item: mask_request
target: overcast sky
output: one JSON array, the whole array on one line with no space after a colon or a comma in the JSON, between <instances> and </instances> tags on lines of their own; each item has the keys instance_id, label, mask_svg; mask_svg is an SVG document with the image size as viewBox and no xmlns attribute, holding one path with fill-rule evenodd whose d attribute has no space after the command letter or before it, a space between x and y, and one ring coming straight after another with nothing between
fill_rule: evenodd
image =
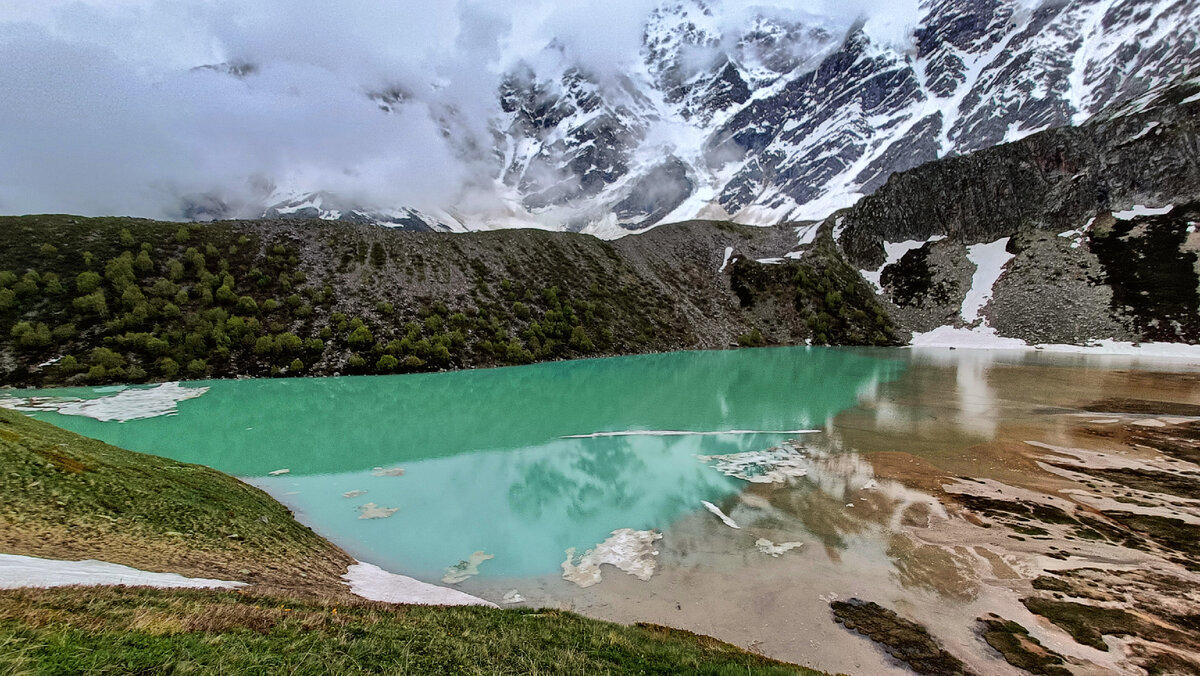
<instances>
[{"instance_id":1,"label":"overcast sky","mask_svg":"<svg viewBox=\"0 0 1200 676\"><path fill-rule=\"evenodd\" d=\"M373 205L451 206L468 182L479 182L479 168L462 162L443 140L429 113L451 106L460 113L465 130L482 138L497 103L494 93L501 74L520 60L535 61L551 39L565 45L570 57L601 73L627 71L638 58L644 19L657 3L651 0L559 1L412 0L2 0L0 10L0 214L52 212L176 217L180 196L211 192L250 200L257 177L294 189L330 189ZM833 25L849 26L857 17L869 17L868 32L878 40L904 47L917 16L916 0L770 0L753 4L710 2L724 21L735 24L764 3L782 11L823 16ZM417 101L384 116L365 95L395 85L408 90ZM198 65L245 61L259 67L251 77L239 79L217 72L193 72Z\"/></svg>"}]
</instances>

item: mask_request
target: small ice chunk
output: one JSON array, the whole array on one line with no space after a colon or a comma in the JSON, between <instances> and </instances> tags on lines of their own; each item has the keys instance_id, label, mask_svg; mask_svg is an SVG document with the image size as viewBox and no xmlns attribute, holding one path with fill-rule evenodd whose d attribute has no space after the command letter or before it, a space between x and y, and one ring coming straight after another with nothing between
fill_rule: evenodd
<instances>
[{"instance_id":1,"label":"small ice chunk","mask_svg":"<svg viewBox=\"0 0 1200 676\"><path fill-rule=\"evenodd\" d=\"M348 499L358 497L366 494L368 491L360 489L356 489L343 493L343 497Z\"/></svg>"},{"instance_id":2,"label":"small ice chunk","mask_svg":"<svg viewBox=\"0 0 1200 676\"><path fill-rule=\"evenodd\" d=\"M876 479L872 479L862 486L861 490L875 490L879 488L879 485Z\"/></svg>"},{"instance_id":3,"label":"small ice chunk","mask_svg":"<svg viewBox=\"0 0 1200 676\"><path fill-rule=\"evenodd\" d=\"M393 477L404 476L405 470L399 467L391 468L375 467L372 472L372 475L376 477Z\"/></svg>"},{"instance_id":4,"label":"small ice chunk","mask_svg":"<svg viewBox=\"0 0 1200 676\"><path fill-rule=\"evenodd\" d=\"M290 469L286 468L282 468L268 472L268 476L278 476L290 473Z\"/></svg>"},{"instance_id":5,"label":"small ice chunk","mask_svg":"<svg viewBox=\"0 0 1200 676\"><path fill-rule=\"evenodd\" d=\"M740 529L740 526L728 516L718 507L713 503L706 501L702 501L703 506L709 511L715 515L726 525L734 529Z\"/></svg>"},{"instance_id":6,"label":"small ice chunk","mask_svg":"<svg viewBox=\"0 0 1200 676\"><path fill-rule=\"evenodd\" d=\"M472 553L468 559L462 560L446 569L442 582L449 584L457 584L479 574L478 566L485 561L492 559L494 555L488 554L482 551L477 551Z\"/></svg>"},{"instance_id":7,"label":"small ice chunk","mask_svg":"<svg viewBox=\"0 0 1200 676\"><path fill-rule=\"evenodd\" d=\"M803 546L804 542L783 542L777 544L768 539L763 538L759 538L755 543L756 548L761 552L777 558L787 552Z\"/></svg>"},{"instance_id":8,"label":"small ice chunk","mask_svg":"<svg viewBox=\"0 0 1200 676\"><path fill-rule=\"evenodd\" d=\"M373 501L362 505L358 509L363 513L357 518L362 519L378 519L387 518L393 515L399 508L386 508L378 506Z\"/></svg>"},{"instance_id":9,"label":"small ice chunk","mask_svg":"<svg viewBox=\"0 0 1200 676\"><path fill-rule=\"evenodd\" d=\"M523 603L525 599L516 588L505 593L500 601L505 604L512 604Z\"/></svg>"},{"instance_id":10,"label":"small ice chunk","mask_svg":"<svg viewBox=\"0 0 1200 676\"><path fill-rule=\"evenodd\" d=\"M1142 420L1134 421L1133 424L1136 425L1148 427L1164 427L1168 424L1158 419L1146 419Z\"/></svg>"}]
</instances>

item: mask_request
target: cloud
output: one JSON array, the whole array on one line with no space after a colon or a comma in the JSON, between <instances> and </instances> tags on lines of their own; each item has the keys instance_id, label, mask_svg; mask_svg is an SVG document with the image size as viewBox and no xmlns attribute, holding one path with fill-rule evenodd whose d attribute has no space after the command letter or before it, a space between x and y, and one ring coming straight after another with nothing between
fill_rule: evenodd
<instances>
[{"instance_id":1,"label":"cloud","mask_svg":"<svg viewBox=\"0 0 1200 676\"><path fill-rule=\"evenodd\" d=\"M520 61L537 63L555 41L568 61L581 63L602 77L637 71L644 22L657 0L514 0L507 5L479 0L436 2L409 0L260 0L6 0L0 10L0 209L4 213L63 212L177 218L185 195L218 194L231 204L255 202L266 184L282 191L332 190L356 201L381 206L447 207L468 198L464 190L489 185L497 173L488 123L499 113L495 94L501 75ZM805 3L771 0L750 5L729 0L710 5L731 27L766 6L774 11L823 16L841 26L868 14L883 40L904 40L906 21L916 15L915 0L815 0ZM385 115L367 95L387 90L404 91L407 100ZM223 63L253 64L254 71L243 77L195 67Z\"/></svg>"}]
</instances>

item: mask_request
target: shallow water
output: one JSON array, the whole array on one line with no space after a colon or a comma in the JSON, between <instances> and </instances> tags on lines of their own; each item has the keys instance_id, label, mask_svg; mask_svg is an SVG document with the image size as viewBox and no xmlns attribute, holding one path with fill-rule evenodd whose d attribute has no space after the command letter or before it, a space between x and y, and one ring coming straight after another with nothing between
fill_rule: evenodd
<instances>
[{"instance_id":1,"label":"shallow water","mask_svg":"<svg viewBox=\"0 0 1200 676\"><path fill-rule=\"evenodd\" d=\"M903 672L872 644L830 621L828 600L860 595L922 622L980 673L1016 673L973 634L974 618L991 611L1020 621L1046 644L1067 652L1074 649L1017 602L1043 556L1001 533L945 518L943 487L969 476L1057 494L1067 485L1031 459L1029 441L1067 446L1078 442L1077 425L1103 414L1080 416L1077 406L1111 396L1200 404L1200 364L1119 357L961 350L864 350L785 348L659 355L420 376L185 383L212 389L198 398L178 402L178 415L119 423L41 412L36 416L121 446L204 464L247 478L293 508L303 521L361 559L435 583L454 564L479 550L491 555L460 588L497 602L514 588L531 604L563 607L617 621L651 621L708 633L766 654L832 671L879 674ZM655 574L646 582L604 565L602 582L585 590L562 578L560 567L570 546L582 553L621 528L659 530ZM700 458L776 448L790 439L801 450L804 475L769 484L732 478ZM798 430L819 427L815 434L581 436L623 431ZM776 558L759 551L758 539L805 544ZM398 511L385 519L359 519L365 503ZM1103 672L1125 669L1102 654L1084 654ZM739 526L735 531L704 507L710 501ZM49 393L94 398L114 394L82 390Z\"/></svg>"}]
</instances>

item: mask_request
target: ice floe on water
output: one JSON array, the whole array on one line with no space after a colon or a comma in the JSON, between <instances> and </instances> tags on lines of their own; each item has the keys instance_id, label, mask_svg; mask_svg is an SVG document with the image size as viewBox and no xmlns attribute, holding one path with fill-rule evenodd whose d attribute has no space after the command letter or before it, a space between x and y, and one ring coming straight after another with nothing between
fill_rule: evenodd
<instances>
[{"instance_id":1,"label":"ice floe on water","mask_svg":"<svg viewBox=\"0 0 1200 676\"><path fill-rule=\"evenodd\" d=\"M784 483L795 478L803 477L809 472L804 454L790 444L781 445L760 451L752 451L721 455L696 456L701 460L726 475L754 483Z\"/></svg>"},{"instance_id":2,"label":"ice floe on water","mask_svg":"<svg viewBox=\"0 0 1200 676\"><path fill-rule=\"evenodd\" d=\"M469 558L461 561L447 568L442 579L443 582L449 584L457 584L466 580L479 574L478 566L483 562L494 558L494 555L488 554L482 551L476 551L471 554Z\"/></svg>"},{"instance_id":3,"label":"ice floe on water","mask_svg":"<svg viewBox=\"0 0 1200 676\"><path fill-rule=\"evenodd\" d=\"M526 599L520 593L518 590L514 589L505 593L500 601L505 604L512 604L523 603Z\"/></svg>"},{"instance_id":4,"label":"ice floe on water","mask_svg":"<svg viewBox=\"0 0 1200 676\"><path fill-rule=\"evenodd\" d=\"M397 467L391 468L375 467L372 471L372 476L377 477L396 477L403 476L405 472L404 468Z\"/></svg>"},{"instance_id":5,"label":"ice floe on water","mask_svg":"<svg viewBox=\"0 0 1200 676\"><path fill-rule=\"evenodd\" d=\"M585 589L602 581L601 565L608 564L643 581L648 581L656 570L658 551L654 543L662 538L662 534L654 530L636 530L626 528L616 530L603 542L578 557L574 547L566 549L567 558L562 564L563 578Z\"/></svg>"},{"instance_id":6,"label":"ice floe on water","mask_svg":"<svg viewBox=\"0 0 1200 676\"><path fill-rule=\"evenodd\" d=\"M361 496L366 494L368 491L360 489L355 489L343 493L343 498L349 499Z\"/></svg>"},{"instance_id":7,"label":"ice floe on water","mask_svg":"<svg viewBox=\"0 0 1200 676\"><path fill-rule=\"evenodd\" d=\"M49 411L61 414L88 417L104 422L122 422L176 414L178 402L200 397L209 391L209 387L184 387L178 383L171 382L148 388L137 388L123 389L110 396L88 399L73 397L36 396L28 397L0 397L0 407L25 412Z\"/></svg>"},{"instance_id":8,"label":"ice floe on water","mask_svg":"<svg viewBox=\"0 0 1200 676\"><path fill-rule=\"evenodd\" d=\"M380 507L373 502L369 502L357 508L362 512L358 518L361 519L379 519L391 517L400 508L388 508Z\"/></svg>"},{"instance_id":9,"label":"ice floe on water","mask_svg":"<svg viewBox=\"0 0 1200 676\"><path fill-rule=\"evenodd\" d=\"M268 472L268 476L279 476L284 475L290 473L290 469L286 468L279 469Z\"/></svg>"},{"instance_id":10,"label":"ice floe on water","mask_svg":"<svg viewBox=\"0 0 1200 676\"><path fill-rule=\"evenodd\" d=\"M816 429L803 429L799 430L740 430L706 431L664 430L631 430L600 432L584 434L562 436L561 439L576 439L614 437L656 436L734 436L757 435L784 435L817 433L821 431Z\"/></svg>"},{"instance_id":11,"label":"ice floe on water","mask_svg":"<svg viewBox=\"0 0 1200 676\"><path fill-rule=\"evenodd\" d=\"M724 524L734 529L740 529L740 526L731 518L724 513L719 507L712 503L707 501L702 501L703 506L710 512L717 516Z\"/></svg>"},{"instance_id":12,"label":"ice floe on water","mask_svg":"<svg viewBox=\"0 0 1200 676\"><path fill-rule=\"evenodd\" d=\"M804 542L789 542L775 543L768 539L764 538L760 538L755 542L755 546L758 551L777 558L787 552L803 546Z\"/></svg>"},{"instance_id":13,"label":"ice floe on water","mask_svg":"<svg viewBox=\"0 0 1200 676\"><path fill-rule=\"evenodd\" d=\"M149 572L122 565L95 560L67 561L7 554L0 554L0 589L11 589L25 587L52 587L78 585L97 586L123 585L130 586L147 586L165 588L234 588L246 586L245 582L200 578L191 578L172 573Z\"/></svg>"},{"instance_id":14,"label":"ice floe on water","mask_svg":"<svg viewBox=\"0 0 1200 676\"><path fill-rule=\"evenodd\" d=\"M388 572L372 564L359 562L349 567L343 578L349 586L352 593L362 598L378 602L429 605L475 605L496 607L495 604L457 590L426 583L409 577Z\"/></svg>"}]
</instances>

